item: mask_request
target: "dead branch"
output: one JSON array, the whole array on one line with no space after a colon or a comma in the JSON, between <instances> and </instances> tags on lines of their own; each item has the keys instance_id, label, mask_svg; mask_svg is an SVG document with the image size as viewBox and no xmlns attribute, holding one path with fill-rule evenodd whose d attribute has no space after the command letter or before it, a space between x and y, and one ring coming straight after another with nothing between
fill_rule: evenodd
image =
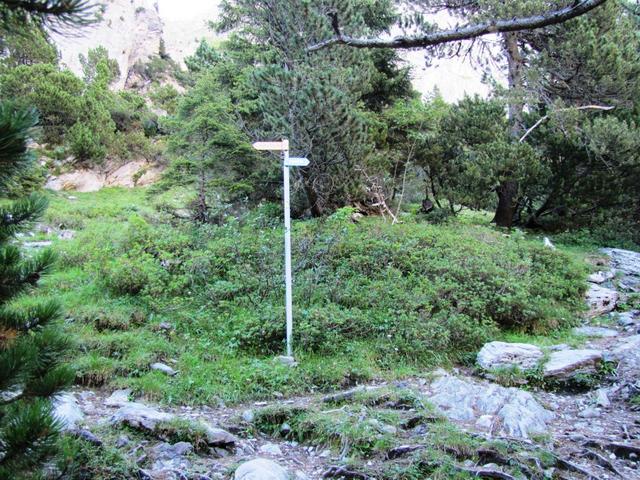
<instances>
[{"instance_id":1,"label":"dead branch","mask_svg":"<svg viewBox=\"0 0 640 480\"><path fill-rule=\"evenodd\" d=\"M346 45L356 48L381 48L404 49L426 47L464 40L472 39L490 34L512 32L537 29L553 25L559 24L584 14L604 4L607 0L577 0L571 5L560 9L548 11L533 16L507 19L502 19L463 26L447 30L442 30L415 36L398 36L392 39L372 38L357 38L342 34L308 47L308 51L316 51L334 45Z\"/></svg>"},{"instance_id":2,"label":"dead branch","mask_svg":"<svg viewBox=\"0 0 640 480\"><path fill-rule=\"evenodd\" d=\"M609 111L614 109L616 107L612 106L586 105L588 106L576 107L572 107L559 109L552 113L555 113L564 111L575 110L590 110L588 109L598 110ZM533 131L550 118L550 115L546 115L541 118L530 128L526 131L524 135L520 138L519 143L523 143L524 141Z\"/></svg>"}]
</instances>

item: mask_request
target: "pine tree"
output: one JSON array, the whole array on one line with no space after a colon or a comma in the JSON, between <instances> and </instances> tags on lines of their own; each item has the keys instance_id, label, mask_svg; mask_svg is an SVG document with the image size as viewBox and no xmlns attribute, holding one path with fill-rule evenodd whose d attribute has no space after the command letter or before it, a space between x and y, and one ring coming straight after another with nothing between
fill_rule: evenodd
<instances>
[{"instance_id":1,"label":"pine tree","mask_svg":"<svg viewBox=\"0 0 640 480\"><path fill-rule=\"evenodd\" d=\"M41 464L55 452L59 423L52 415L51 398L62 388L73 380L73 372L62 362L70 344L56 324L60 309L57 303L29 298L29 294L54 263L54 254L48 249L36 255L24 255L14 243L15 235L29 227L44 211L47 205L46 199L38 194L33 194L28 197L11 202L0 202L0 478L37 478ZM26 31L34 25L45 25L54 30L93 22L95 11L91 4L84 0L56 0L40 1L26 0L14 2L0 0L0 35L4 39L9 32ZM34 110L2 100L0 104L0 199L4 196L15 177L27 168L34 159L28 145L32 131L39 119Z\"/></svg>"},{"instance_id":2,"label":"pine tree","mask_svg":"<svg viewBox=\"0 0 640 480\"><path fill-rule=\"evenodd\" d=\"M16 233L25 229L44 212L47 202L42 196L33 195L0 207L0 393L0 478L10 478L35 467L53 451L58 424L51 414L50 397L73 379L73 372L61 362L69 344L54 322L59 314L59 306L53 302L30 302L30 307L18 308L15 301L31 290L52 266L54 256L50 249L32 257L27 257L11 242ZM37 116L33 110L16 108L12 103L3 102L0 107L0 194L4 192L14 176L27 167L33 158L27 146L31 129L37 124Z\"/></svg>"}]
</instances>

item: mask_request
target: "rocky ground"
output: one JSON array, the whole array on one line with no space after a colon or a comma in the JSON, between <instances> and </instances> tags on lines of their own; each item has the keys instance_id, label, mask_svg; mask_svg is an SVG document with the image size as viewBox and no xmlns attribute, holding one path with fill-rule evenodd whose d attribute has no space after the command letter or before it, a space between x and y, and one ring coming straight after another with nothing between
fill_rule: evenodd
<instances>
[{"instance_id":1,"label":"rocky ground","mask_svg":"<svg viewBox=\"0 0 640 480\"><path fill-rule=\"evenodd\" d=\"M416 472L426 479L445 457L450 472L484 478L640 479L640 380L640 311L627 310L627 296L640 291L640 253L612 249L603 251L611 260L602 264L603 271L590 276L588 321L573 332L586 338L579 350L560 344L543 349L527 344L492 342L479 351L476 369L431 372L423 377L390 384L367 385L325 397L313 396L256 403L234 407L160 407L133 400L129 391L104 392L78 389L59 397L56 410L70 432L94 444L107 444L125 453L137 466L139 479L197 479L234 477L238 479L410 478L398 472ZM166 365L156 364L152 367L170 375L177 374Z\"/></svg>"}]
</instances>

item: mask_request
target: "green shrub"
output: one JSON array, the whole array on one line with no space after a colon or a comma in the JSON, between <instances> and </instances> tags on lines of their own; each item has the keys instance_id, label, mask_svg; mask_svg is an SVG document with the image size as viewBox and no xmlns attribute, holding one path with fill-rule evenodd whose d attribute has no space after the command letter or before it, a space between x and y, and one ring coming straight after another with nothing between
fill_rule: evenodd
<instances>
[{"instance_id":1,"label":"green shrub","mask_svg":"<svg viewBox=\"0 0 640 480\"><path fill-rule=\"evenodd\" d=\"M71 153L79 160L102 160L106 154L106 148L102 144L99 137L85 124L78 122L73 125L66 134L66 142Z\"/></svg>"}]
</instances>

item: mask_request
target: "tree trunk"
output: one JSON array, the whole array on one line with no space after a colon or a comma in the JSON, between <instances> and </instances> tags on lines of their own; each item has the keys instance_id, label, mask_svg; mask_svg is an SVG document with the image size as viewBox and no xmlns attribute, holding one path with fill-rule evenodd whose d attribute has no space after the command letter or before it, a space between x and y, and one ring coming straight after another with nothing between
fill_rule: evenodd
<instances>
[{"instance_id":1,"label":"tree trunk","mask_svg":"<svg viewBox=\"0 0 640 480\"><path fill-rule=\"evenodd\" d=\"M320 203L319 197L312 184L311 178L303 173L302 177L304 189L311 212L312 216L316 218L322 216L324 212L323 206Z\"/></svg>"},{"instance_id":2,"label":"tree trunk","mask_svg":"<svg viewBox=\"0 0 640 480\"><path fill-rule=\"evenodd\" d=\"M522 90L524 61L518 45L518 37L516 32L503 33L505 55L507 60L508 69L509 95L508 115L510 126L510 133L513 141L517 143L523 130L523 111L524 107L522 99L520 98ZM498 226L510 228L513 224L517 208L519 185L516 179L507 179L502 181L496 190L498 197L498 203L493 221Z\"/></svg>"},{"instance_id":3,"label":"tree trunk","mask_svg":"<svg viewBox=\"0 0 640 480\"><path fill-rule=\"evenodd\" d=\"M516 208L518 191L519 189L518 182L513 180L504 180L496 190L498 197L498 204L493 221L497 226L510 228L513 224L513 220Z\"/></svg>"}]
</instances>

